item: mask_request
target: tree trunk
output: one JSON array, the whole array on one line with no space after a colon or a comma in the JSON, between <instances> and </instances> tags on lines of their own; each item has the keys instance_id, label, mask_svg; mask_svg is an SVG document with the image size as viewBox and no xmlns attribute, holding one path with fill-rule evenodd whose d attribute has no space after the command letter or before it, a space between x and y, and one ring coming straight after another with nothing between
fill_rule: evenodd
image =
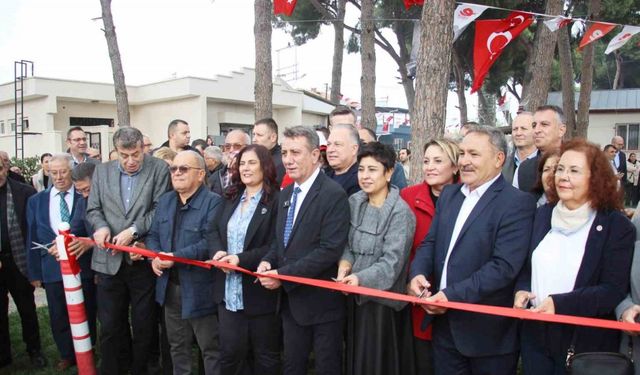
<instances>
[{"instance_id":1,"label":"tree trunk","mask_svg":"<svg viewBox=\"0 0 640 375\"><path fill-rule=\"evenodd\" d=\"M411 55L407 47L407 37L408 31L407 27L410 23L403 21L394 21L393 28L399 47L400 57L402 61L411 61ZM408 110L411 112L414 105L415 93L413 84L413 80L409 77L409 73L406 64L398 64L401 81L407 101ZM400 7L399 1L396 6ZM395 13L400 15L400 12Z\"/></svg>"},{"instance_id":2,"label":"tree trunk","mask_svg":"<svg viewBox=\"0 0 640 375\"><path fill-rule=\"evenodd\" d=\"M561 80L563 107L563 111L565 115L567 130L565 134L565 139L570 139L575 134L576 128L574 82L574 70L571 52L570 39L569 35L570 31L570 27L566 27L559 30L558 41L559 62L560 66Z\"/></svg>"},{"instance_id":3,"label":"tree trunk","mask_svg":"<svg viewBox=\"0 0 640 375\"><path fill-rule=\"evenodd\" d=\"M583 60L581 70L581 77L580 92L578 104L577 122L576 127L576 132L575 136L587 138L589 119L589 110L591 102L591 94L593 83L594 46L595 43L591 43L583 49ZM590 12L592 20L598 20L601 7L601 0L590 0Z\"/></svg>"},{"instance_id":4,"label":"tree trunk","mask_svg":"<svg viewBox=\"0 0 640 375\"><path fill-rule=\"evenodd\" d=\"M461 60L455 48L453 48L452 51L453 65L452 65L454 74L456 81L458 102L458 106L460 114L460 124L464 124L468 121L467 106L465 92L464 68L463 68Z\"/></svg>"},{"instance_id":5,"label":"tree trunk","mask_svg":"<svg viewBox=\"0 0 640 375\"><path fill-rule=\"evenodd\" d=\"M551 80L551 72L552 66L558 34L561 30L553 32L539 20L537 27L536 36L533 48L533 53L528 60L528 64L523 82L525 82L523 89L523 102L528 110L533 112L537 107L546 104ZM547 0L545 14L561 14L563 10L564 0Z\"/></svg>"},{"instance_id":6,"label":"tree trunk","mask_svg":"<svg viewBox=\"0 0 640 375\"><path fill-rule=\"evenodd\" d=\"M478 121L480 125L492 126L496 126L496 95L488 92L482 87L477 91L478 95Z\"/></svg>"},{"instance_id":7,"label":"tree trunk","mask_svg":"<svg viewBox=\"0 0 640 375\"><path fill-rule=\"evenodd\" d=\"M444 132L446 117L446 107L451 61L451 52L453 37L453 16L456 3L452 0L433 0L425 4L422 11L421 24L421 45L417 61L416 86L416 96L411 121L411 137L413 141L411 145L412 155L421 156L423 144L429 140L441 137ZM422 176L422 157L413 157L411 161L411 176Z\"/></svg>"},{"instance_id":8,"label":"tree trunk","mask_svg":"<svg viewBox=\"0 0 640 375\"><path fill-rule=\"evenodd\" d=\"M129 126L131 125L127 91L117 39L115 28L111 11L111 0L100 0L103 20L105 37L107 42L108 50L111 63L113 76L116 102L118 126Z\"/></svg>"},{"instance_id":9,"label":"tree trunk","mask_svg":"<svg viewBox=\"0 0 640 375\"><path fill-rule=\"evenodd\" d=\"M623 59L621 53L617 49L615 52L614 50L614 54L616 65L616 71L615 75L612 89L617 90L624 87L623 76Z\"/></svg>"},{"instance_id":10,"label":"tree trunk","mask_svg":"<svg viewBox=\"0 0 640 375\"><path fill-rule=\"evenodd\" d=\"M374 131L376 130L375 101L375 84L376 80L375 71L376 64L375 43L375 36L374 31L375 25L373 20L374 14L374 0L362 0L361 4L361 24L362 28L361 43L361 62L362 66L361 85L361 125Z\"/></svg>"},{"instance_id":11,"label":"tree trunk","mask_svg":"<svg viewBox=\"0 0 640 375\"><path fill-rule=\"evenodd\" d=\"M341 87L342 69L344 49L344 19L346 7L346 0L337 0L337 17L333 24L334 30L334 48L332 72L332 78L330 100L333 103L337 105L340 103Z\"/></svg>"},{"instance_id":12,"label":"tree trunk","mask_svg":"<svg viewBox=\"0 0 640 375\"><path fill-rule=\"evenodd\" d=\"M255 19L254 24L255 52L255 76L254 93L255 99L254 110L256 119L268 118L272 117L272 99L273 87L272 68L271 45L271 37L272 33L271 20L272 4L270 0L254 0Z\"/></svg>"}]
</instances>

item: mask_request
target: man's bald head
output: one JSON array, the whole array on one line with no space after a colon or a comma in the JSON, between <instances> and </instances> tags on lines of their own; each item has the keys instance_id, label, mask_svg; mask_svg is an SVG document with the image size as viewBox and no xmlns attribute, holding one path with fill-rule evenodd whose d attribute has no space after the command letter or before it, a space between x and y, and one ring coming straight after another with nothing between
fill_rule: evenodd
<instances>
[{"instance_id":1,"label":"man's bald head","mask_svg":"<svg viewBox=\"0 0 640 375\"><path fill-rule=\"evenodd\" d=\"M619 151L625 148L625 142L623 137L619 136L614 136L611 141L611 145L612 145L617 149L615 150Z\"/></svg>"},{"instance_id":2,"label":"man's bald head","mask_svg":"<svg viewBox=\"0 0 640 375\"><path fill-rule=\"evenodd\" d=\"M2 160L4 164L4 165L7 169L11 166L10 163L10 159L8 153L4 151L0 151L0 160Z\"/></svg>"}]
</instances>

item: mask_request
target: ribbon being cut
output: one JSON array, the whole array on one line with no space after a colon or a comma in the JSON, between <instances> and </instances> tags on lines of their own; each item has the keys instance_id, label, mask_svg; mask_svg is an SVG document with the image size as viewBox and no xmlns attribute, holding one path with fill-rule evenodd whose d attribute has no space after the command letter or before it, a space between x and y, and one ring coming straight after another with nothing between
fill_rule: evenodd
<instances>
[{"instance_id":1,"label":"ribbon being cut","mask_svg":"<svg viewBox=\"0 0 640 375\"><path fill-rule=\"evenodd\" d=\"M268 277L287 282L297 283L315 287L328 289L349 294L358 294L372 297L383 298L423 305L433 305L446 308L478 313L494 315L519 319L568 324L582 326L640 332L640 324L628 323L610 320L580 317L567 315L538 313L523 309L455 302L427 302L423 299L417 297L370 288L349 285L333 281L275 274L264 275L227 263L210 260L206 262L183 258L160 253L151 250L135 247L104 244L108 249L141 255L150 259L156 258L194 266L206 268L217 267L247 274L256 277ZM82 241L94 243L90 238L77 237L69 235Z\"/></svg>"}]
</instances>

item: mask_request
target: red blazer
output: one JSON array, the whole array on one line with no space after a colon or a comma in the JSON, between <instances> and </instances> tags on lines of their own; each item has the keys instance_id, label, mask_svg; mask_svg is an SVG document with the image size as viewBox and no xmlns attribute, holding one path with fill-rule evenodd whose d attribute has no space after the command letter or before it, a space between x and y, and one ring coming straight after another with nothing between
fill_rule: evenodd
<instances>
[{"instance_id":1,"label":"red blazer","mask_svg":"<svg viewBox=\"0 0 640 375\"><path fill-rule=\"evenodd\" d=\"M402 190L400 194L412 211L416 217L416 226L413 244L411 250L409 263L413 260L417 247L422 243L428 232L435 214L435 206L431 198L429 185L424 182L407 187ZM414 305L412 308L412 315L413 333L415 337L425 340L431 340L431 326L428 326L426 330L421 330L421 325L426 313L420 306Z\"/></svg>"}]
</instances>

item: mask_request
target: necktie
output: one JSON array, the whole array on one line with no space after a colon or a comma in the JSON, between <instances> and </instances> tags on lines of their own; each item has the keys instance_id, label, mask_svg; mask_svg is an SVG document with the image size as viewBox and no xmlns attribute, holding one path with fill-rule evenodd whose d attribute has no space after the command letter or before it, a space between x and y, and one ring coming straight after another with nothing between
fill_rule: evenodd
<instances>
[{"instance_id":1,"label":"necktie","mask_svg":"<svg viewBox=\"0 0 640 375\"><path fill-rule=\"evenodd\" d=\"M297 196L301 191L300 187L296 187L293 192L291 199L291 203L289 207L284 230L284 246L287 246L292 229L294 221L294 217L297 200Z\"/></svg>"},{"instance_id":2,"label":"necktie","mask_svg":"<svg viewBox=\"0 0 640 375\"><path fill-rule=\"evenodd\" d=\"M69 192L59 192L58 194L60 197L60 211L61 221L64 222L69 223L70 221L70 214L69 210L65 197L68 193Z\"/></svg>"}]
</instances>

